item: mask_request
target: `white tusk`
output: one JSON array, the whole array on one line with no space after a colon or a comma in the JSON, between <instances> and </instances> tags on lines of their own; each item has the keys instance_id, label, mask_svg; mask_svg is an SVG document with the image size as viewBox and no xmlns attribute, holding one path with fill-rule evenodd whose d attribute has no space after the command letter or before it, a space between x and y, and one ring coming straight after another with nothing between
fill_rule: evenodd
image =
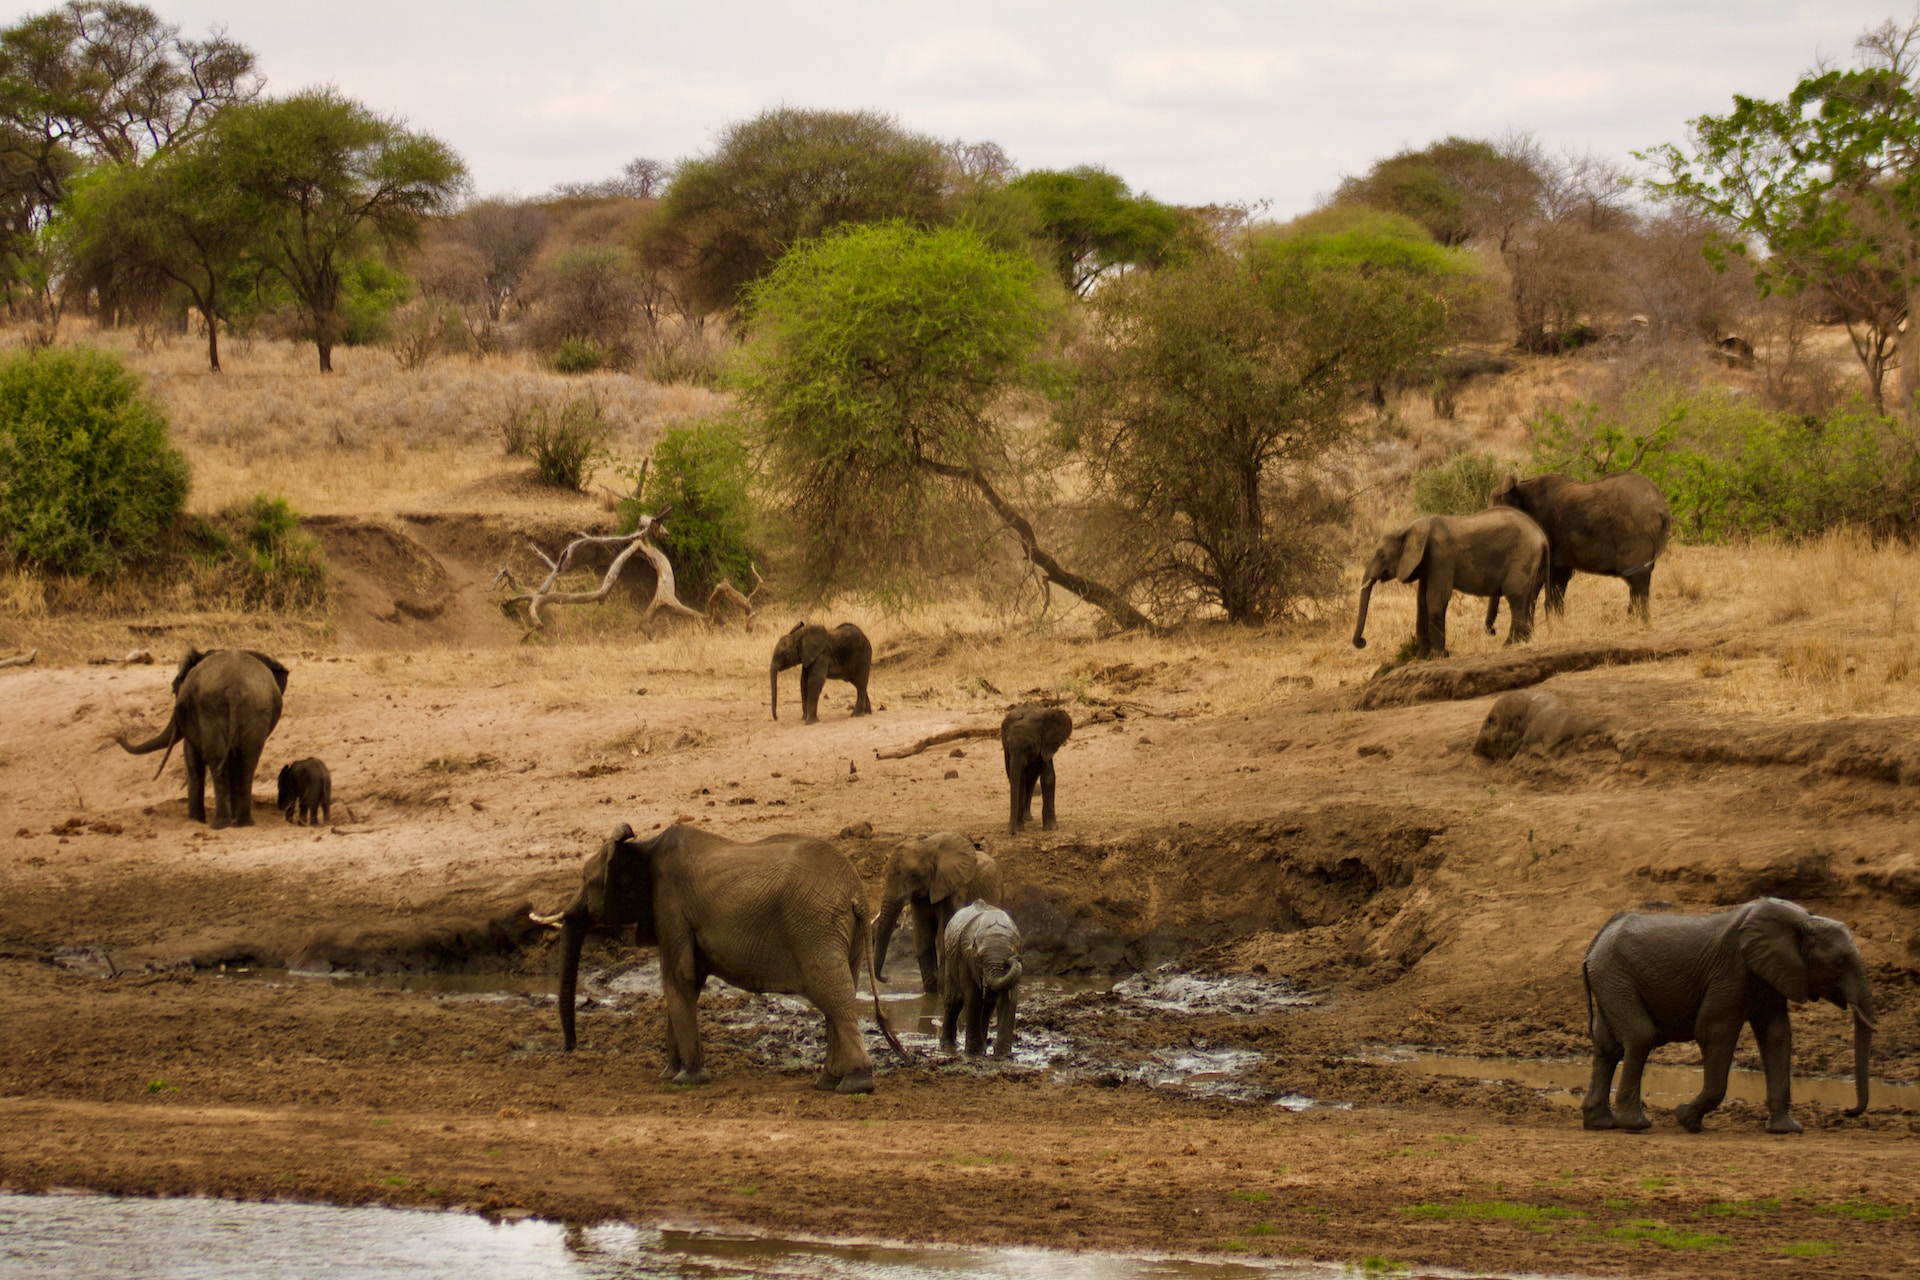
<instances>
[{"instance_id":1,"label":"white tusk","mask_svg":"<svg viewBox=\"0 0 1920 1280\"><path fill-rule=\"evenodd\" d=\"M530 913L529 917L534 923L551 928L559 928L563 925L565 913L563 911L550 914Z\"/></svg>"}]
</instances>

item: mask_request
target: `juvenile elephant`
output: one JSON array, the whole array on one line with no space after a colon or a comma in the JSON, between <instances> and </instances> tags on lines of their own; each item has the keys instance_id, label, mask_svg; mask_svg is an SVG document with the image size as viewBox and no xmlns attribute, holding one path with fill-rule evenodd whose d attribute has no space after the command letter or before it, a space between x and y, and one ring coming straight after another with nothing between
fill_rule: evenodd
<instances>
[{"instance_id":1,"label":"juvenile elephant","mask_svg":"<svg viewBox=\"0 0 1920 1280\"><path fill-rule=\"evenodd\" d=\"M963 905L978 899L998 905L1003 891L997 862L960 833L947 832L902 842L887 857L881 910L874 927L874 954L877 974L884 980L888 948L903 909L911 904L919 969L925 994L936 994L940 988L939 934L948 921Z\"/></svg>"},{"instance_id":2,"label":"juvenile elephant","mask_svg":"<svg viewBox=\"0 0 1920 1280\"><path fill-rule=\"evenodd\" d=\"M1446 630L1448 604L1454 591L1491 598L1486 625L1490 635L1501 597L1510 603L1509 644L1530 639L1534 604L1548 573L1549 553L1546 536L1531 518L1511 508L1497 508L1465 516L1426 516L1380 538L1363 578L1353 645L1365 649L1364 632L1373 585L1382 581L1417 582L1416 657L1447 657Z\"/></svg>"},{"instance_id":3,"label":"juvenile elephant","mask_svg":"<svg viewBox=\"0 0 1920 1280\"><path fill-rule=\"evenodd\" d=\"M329 771L322 760L310 757L282 767L277 779L277 807L289 822L295 822L297 809L299 823L309 824L323 820L330 822L331 779Z\"/></svg>"},{"instance_id":4,"label":"juvenile elephant","mask_svg":"<svg viewBox=\"0 0 1920 1280\"><path fill-rule=\"evenodd\" d=\"M172 684L176 702L166 727L150 740L136 745L120 735L115 741L130 754L145 754L165 748L158 777L177 742L183 746L187 777L188 817L206 823L205 782L208 769L212 769L216 809L211 827L253 826L251 788L264 743L280 719L288 669L273 658L254 651L228 649L205 652L190 648L182 659Z\"/></svg>"},{"instance_id":5,"label":"juvenile elephant","mask_svg":"<svg viewBox=\"0 0 1920 1280\"><path fill-rule=\"evenodd\" d=\"M1028 703L1015 706L1004 717L1000 733L1010 792L1009 834L1016 835L1029 819L1036 781L1042 793L1042 826L1049 831L1056 826L1055 805L1056 780L1053 756L1069 738L1073 727L1071 716L1067 711Z\"/></svg>"},{"instance_id":6,"label":"juvenile elephant","mask_svg":"<svg viewBox=\"0 0 1920 1280\"><path fill-rule=\"evenodd\" d=\"M1686 1130L1700 1132L1702 1119L1724 1100L1729 1070L1743 1023L1753 1028L1767 1082L1768 1133L1795 1133L1802 1128L1790 1113L1791 1041L1788 1002L1822 998L1853 1012L1856 1105L1844 1113L1856 1117L1869 1106L1869 1053L1875 1022L1872 994L1864 963L1846 926L1780 899L1764 898L1705 917L1622 913L1601 927L1583 961L1594 1053L1592 1078L1582 1106L1587 1129L1644 1130L1650 1126L1640 1096L1642 1071L1649 1052L1659 1045L1692 1039L1699 1044L1704 1064L1702 1092L1674 1110ZM1615 1070L1624 1058L1620 1087L1610 1109L1607 1098Z\"/></svg>"},{"instance_id":7,"label":"juvenile elephant","mask_svg":"<svg viewBox=\"0 0 1920 1280\"><path fill-rule=\"evenodd\" d=\"M581 889L567 906L550 915L533 914L534 922L562 930L562 963L558 1000L565 1049L575 1048L575 991L582 948L589 929L635 925L638 944L657 946L667 1026L666 1065L659 1078L683 1085L708 1083L695 1005L709 975L747 991L799 994L827 1018L826 1063L814 1082L815 1088L857 1094L873 1089L871 1062L857 1026L857 977L870 954L867 907L859 877L847 859L825 841L791 834L743 844L680 824L643 841L624 822L584 865ZM877 981L874 985L874 1015L890 1045L906 1057L881 1008Z\"/></svg>"},{"instance_id":8,"label":"juvenile elephant","mask_svg":"<svg viewBox=\"0 0 1920 1280\"><path fill-rule=\"evenodd\" d=\"M975 901L957 911L944 932L942 943L942 989L944 1005L941 1045L948 1053L957 1050L959 1026L965 1025L967 1055L978 1056L985 1052L986 1027L991 1017L995 1022L994 1057L1011 1057L1018 984L1022 975L1021 934L1006 911Z\"/></svg>"},{"instance_id":9,"label":"juvenile elephant","mask_svg":"<svg viewBox=\"0 0 1920 1280\"><path fill-rule=\"evenodd\" d=\"M1668 540L1672 516L1666 499L1657 486L1639 473L1623 472L1584 483L1557 472L1523 480L1511 475L1491 496L1491 503L1525 512L1541 526L1551 548L1545 607L1553 614L1563 610L1565 590L1574 572L1623 577L1629 586L1629 613L1650 621L1650 585L1652 569Z\"/></svg>"},{"instance_id":10,"label":"juvenile elephant","mask_svg":"<svg viewBox=\"0 0 1920 1280\"><path fill-rule=\"evenodd\" d=\"M867 690L872 658L871 643L858 626L846 622L830 631L823 626L800 622L778 641L773 652L770 671L772 719L777 719L779 673L794 666L800 666L804 724L818 722L818 703L828 678L846 681L855 688L856 700L851 716L862 716L872 713Z\"/></svg>"}]
</instances>

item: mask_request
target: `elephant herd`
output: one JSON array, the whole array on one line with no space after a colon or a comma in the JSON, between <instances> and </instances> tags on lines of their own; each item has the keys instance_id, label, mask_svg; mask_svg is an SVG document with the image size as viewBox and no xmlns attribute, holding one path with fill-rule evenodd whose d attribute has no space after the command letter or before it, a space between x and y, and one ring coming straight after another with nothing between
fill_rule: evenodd
<instances>
[{"instance_id":1,"label":"elephant herd","mask_svg":"<svg viewBox=\"0 0 1920 1280\"><path fill-rule=\"evenodd\" d=\"M1453 591L1489 599L1485 628L1493 635L1501 599L1507 600L1510 612L1508 644L1530 639L1535 602L1544 588L1549 613L1563 610L1565 590L1574 572L1624 578L1629 586L1629 614L1650 621L1650 581L1655 562L1665 548L1672 523L1669 507L1658 487L1638 473L1624 471L1585 483L1560 474L1508 479L1491 494L1488 510L1462 516L1426 516L1381 537L1364 572L1353 642L1356 648L1366 648L1365 627L1373 586L1388 581L1417 584L1415 658L1447 657L1447 611Z\"/></svg>"}]
</instances>

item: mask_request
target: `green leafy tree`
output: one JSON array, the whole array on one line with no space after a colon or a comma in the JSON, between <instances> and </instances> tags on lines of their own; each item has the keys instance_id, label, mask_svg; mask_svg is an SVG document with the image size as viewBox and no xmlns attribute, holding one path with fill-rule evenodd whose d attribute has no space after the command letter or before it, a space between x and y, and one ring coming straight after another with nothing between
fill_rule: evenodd
<instances>
[{"instance_id":1,"label":"green leafy tree","mask_svg":"<svg viewBox=\"0 0 1920 1280\"><path fill-rule=\"evenodd\" d=\"M1410 217L1425 227L1437 243L1451 248L1481 242L1502 250L1516 226L1536 215L1545 182L1523 147L1451 136L1417 150L1403 151L1374 164L1365 175L1343 179L1335 195L1337 203L1365 205Z\"/></svg>"},{"instance_id":2,"label":"green leafy tree","mask_svg":"<svg viewBox=\"0 0 1920 1280\"><path fill-rule=\"evenodd\" d=\"M190 475L185 456L170 444L165 416L134 375L112 355L88 348L62 348L43 351L19 351L0 358L0 550L10 559L53 572L83 575L107 573L150 552L184 507Z\"/></svg>"},{"instance_id":3,"label":"green leafy tree","mask_svg":"<svg viewBox=\"0 0 1920 1280\"><path fill-rule=\"evenodd\" d=\"M755 510L751 495L752 463L747 434L739 423L723 418L670 427L653 446L642 482L622 509L623 529L635 528L641 513L669 512L663 541L680 583L693 596L704 596L723 580L746 585L754 573Z\"/></svg>"},{"instance_id":4,"label":"green leafy tree","mask_svg":"<svg viewBox=\"0 0 1920 1280\"><path fill-rule=\"evenodd\" d=\"M1876 405L1884 407L1884 380L1897 347L1901 413L1911 421L1920 415L1920 325L1910 322L1920 290L1920 100L1914 85L1920 66L1920 17L1902 28L1887 22L1859 37L1854 70L1825 69L1803 76L1782 101L1736 96L1732 113L1692 120L1692 154L1670 143L1645 156L1665 168L1668 179L1657 188L1730 223L1737 238L1726 248L1745 253L1749 237L1766 249L1758 274L1763 287L1790 292L1817 285L1841 302Z\"/></svg>"},{"instance_id":5,"label":"green leafy tree","mask_svg":"<svg viewBox=\"0 0 1920 1280\"><path fill-rule=\"evenodd\" d=\"M1368 382L1435 352L1449 332L1447 293L1473 278L1468 260L1412 230L1407 239L1363 229L1318 235L1310 225L1285 228L1162 269L1115 280L1096 295L1097 332L1082 348L1081 375L1063 410L1068 440L1087 457L1104 508L1095 528L1162 608L1182 613L1216 607L1234 622L1257 623L1283 617L1300 597L1318 594L1327 569L1327 536L1342 507L1316 479L1316 464L1351 434L1350 409Z\"/></svg>"},{"instance_id":6,"label":"green leafy tree","mask_svg":"<svg viewBox=\"0 0 1920 1280\"><path fill-rule=\"evenodd\" d=\"M1062 282L1076 294L1084 297L1103 276L1125 266L1156 266L1167 260L1185 224L1181 211L1142 195L1134 196L1121 178L1099 167L1084 166L1068 171L1036 170L1011 181L1011 189L1026 195L1035 207L1043 240L1051 246L1053 265Z\"/></svg>"},{"instance_id":7,"label":"green leafy tree","mask_svg":"<svg viewBox=\"0 0 1920 1280\"><path fill-rule=\"evenodd\" d=\"M764 469L805 541L805 574L816 588L846 578L894 589L914 579L927 540L958 503L982 504L1019 539L1026 558L1051 581L1095 605L1124 626L1142 626L1147 620L1115 592L1065 568L1040 545L1031 524L1001 493L992 476L1009 465L1009 443L999 410L1009 394L1034 379L1036 349L1056 316L1037 266L1028 255L995 250L965 226L923 230L895 222L844 229L793 249L749 294L750 343L737 378L743 403L758 426L766 451Z\"/></svg>"},{"instance_id":8,"label":"green leafy tree","mask_svg":"<svg viewBox=\"0 0 1920 1280\"><path fill-rule=\"evenodd\" d=\"M466 184L466 169L454 152L438 139L410 131L327 89L233 107L217 116L211 137L237 198L248 203L261 232L260 265L283 280L304 314L317 348L320 371L332 371L332 350L345 337L348 319L341 304L349 266L379 248L391 252L415 244L426 219L447 212Z\"/></svg>"},{"instance_id":9,"label":"green leafy tree","mask_svg":"<svg viewBox=\"0 0 1920 1280\"><path fill-rule=\"evenodd\" d=\"M899 219L924 227L946 219L952 166L947 150L935 139L904 130L892 116L872 111L846 112L780 107L726 128L713 155L680 163L654 217L647 221L642 249L650 264L672 269L682 278L691 309L701 314L737 308L747 287L766 273L790 248L844 225Z\"/></svg>"}]
</instances>

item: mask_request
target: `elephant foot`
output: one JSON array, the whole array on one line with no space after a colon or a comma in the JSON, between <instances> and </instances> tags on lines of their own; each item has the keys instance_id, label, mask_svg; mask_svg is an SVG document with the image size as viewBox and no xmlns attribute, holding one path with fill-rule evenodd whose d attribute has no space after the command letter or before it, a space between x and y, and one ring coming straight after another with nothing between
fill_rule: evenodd
<instances>
[{"instance_id":1,"label":"elephant foot","mask_svg":"<svg viewBox=\"0 0 1920 1280\"><path fill-rule=\"evenodd\" d=\"M1615 1108L1612 1113L1613 1127L1630 1132L1640 1132L1652 1128L1652 1122L1645 1114L1643 1109L1636 1105L1630 1108Z\"/></svg>"},{"instance_id":2,"label":"elephant foot","mask_svg":"<svg viewBox=\"0 0 1920 1280\"><path fill-rule=\"evenodd\" d=\"M702 1086L710 1083L711 1077L709 1071L703 1067L697 1068L683 1068L672 1078L672 1082L677 1085L688 1086Z\"/></svg>"},{"instance_id":3,"label":"elephant foot","mask_svg":"<svg viewBox=\"0 0 1920 1280\"><path fill-rule=\"evenodd\" d=\"M1787 1112L1780 1115L1770 1117L1766 1127L1766 1132L1777 1134L1795 1134L1803 1131L1802 1125Z\"/></svg>"},{"instance_id":4,"label":"elephant foot","mask_svg":"<svg viewBox=\"0 0 1920 1280\"><path fill-rule=\"evenodd\" d=\"M1043 830L1054 830L1058 824L1055 819L1044 819L1042 825Z\"/></svg>"},{"instance_id":5,"label":"elephant foot","mask_svg":"<svg viewBox=\"0 0 1920 1280\"><path fill-rule=\"evenodd\" d=\"M236 818L232 821L231 825L242 827L251 827L255 825L254 820L250 814L248 815Z\"/></svg>"},{"instance_id":6,"label":"elephant foot","mask_svg":"<svg viewBox=\"0 0 1920 1280\"><path fill-rule=\"evenodd\" d=\"M1692 1133L1702 1132L1702 1123L1706 1110L1690 1102L1680 1104L1674 1108L1674 1116L1683 1129Z\"/></svg>"},{"instance_id":7,"label":"elephant foot","mask_svg":"<svg viewBox=\"0 0 1920 1280\"><path fill-rule=\"evenodd\" d=\"M674 1081L680 1073L681 1069L677 1064L669 1064L660 1071L656 1077L659 1082L670 1083Z\"/></svg>"},{"instance_id":8,"label":"elephant foot","mask_svg":"<svg viewBox=\"0 0 1920 1280\"><path fill-rule=\"evenodd\" d=\"M874 1080L871 1070L858 1070L849 1073L842 1077L834 1088L835 1093L846 1094L862 1094L874 1092Z\"/></svg>"},{"instance_id":9,"label":"elephant foot","mask_svg":"<svg viewBox=\"0 0 1920 1280\"><path fill-rule=\"evenodd\" d=\"M949 1055L957 1055L959 1051L957 1041L942 1039L939 1043L939 1048L942 1053Z\"/></svg>"},{"instance_id":10,"label":"elephant foot","mask_svg":"<svg viewBox=\"0 0 1920 1280\"><path fill-rule=\"evenodd\" d=\"M1003 1049L996 1048L992 1056L997 1060L1010 1060L1012 1056L1011 1047Z\"/></svg>"},{"instance_id":11,"label":"elephant foot","mask_svg":"<svg viewBox=\"0 0 1920 1280\"><path fill-rule=\"evenodd\" d=\"M821 1091L833 1091L837 1090L842 1080L841 1076L835 1075L823 1068L816 1077L812 1084L813 1089Z\"/></svg>"},{"instance_id":12,"label":"elephant foot","mask_svg":"<svg viewBox=\"0 0 1920 1280\"><path fill-rule=\"evenodd\" d=\"M1598 1110L1582 1110L1583 1129L1597 1131L1612 1130L1618 1127L1610 1110L1602 1108Z\"/></svg>"}]
</instances>

